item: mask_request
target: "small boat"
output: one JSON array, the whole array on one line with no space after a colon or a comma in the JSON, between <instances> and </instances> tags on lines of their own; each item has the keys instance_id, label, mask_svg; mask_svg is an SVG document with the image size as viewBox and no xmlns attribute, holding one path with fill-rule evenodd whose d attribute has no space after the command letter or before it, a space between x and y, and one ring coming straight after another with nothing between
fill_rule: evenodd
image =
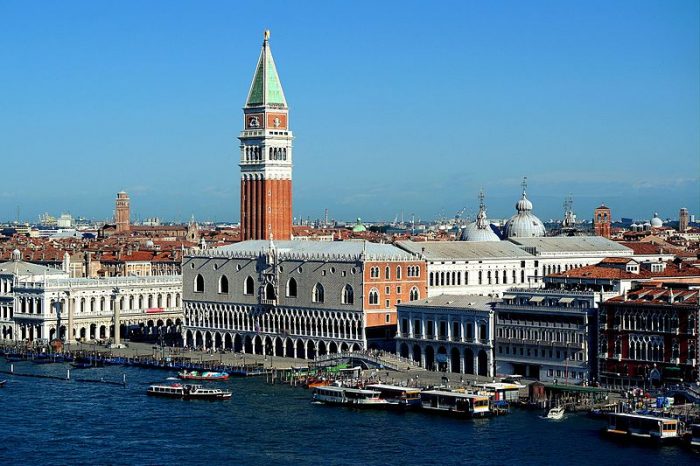
<instances>
[{"instance_id":1,"label":"small boat","mask_svg":"<svg viewBox=\"0 0 700 466\"><path fill-rule=\"evenodd\" d=\"M94 367L90 362L81 361L83 362L79 362L71 363L71 366L75 369L88 369Z\"/></svg>"},{"instance_id":2,"label":"small boat","mask_svg":"<svg viewBox=\"0 0 700 466\"><path fill-rule=\"evenodd\" d=\"M388 401L380 397L380 392L375 390L368 390L344 387L326 386L314 388L312 397L313 401L328 404L342 405L360 408L386 408L390 405Z\"/></svg>"},{"instance_id":3,"label":"small boat","mask_svg":"<svg viewBox=\"0 0 700 466\"><path fill-rule=\"evenodd\" d=\"M485 417L494 414L490 411L489 404L489 399L487 396L440 390L429 390L420 392L421 404L421 409L438 414L443 414L458 417Z\"/></svg>"},{"instance_id":4,"label":"small boat","mask_svg":"<svg viewBox=\"0 0 700 466\"><path fill-rule=\"evenodd\" d=\"M1 380L0 383L0 388L3 388L7 382L7 380Z\"/></svg>"},{"instance_id":5,"label":"small boat","mask_svg":"<svg viewBox=\"0 0 700 466\"><path fill-rule=\"evenodd\" d=\"M555 420L559 420L563 418L564 417L565 409L564 407L556 407L551 409L550 409L547 415L546 414L546 419Z\"/></svg>"},{"instance_id":6,"label":"small boat","mask_svg":"<svg viewBox=\"0 0 700 466\"><path fill-rule=\"evenodd\" d=\"M190 400L194 399L213 400L221 400L230 399L232 395L231 391L224 390L213 388L205 388L200 385L190 384L181 384L177 383L168 385L150 385L147 391L147 395L185 399Z\"/></svg>"},{"instance_id":7,"label":"small boat","mask_svg":"<svg viewBox=\"0 0 700 466\"><path fill-rule=\"evenodd\" d=\"M206 371L202 372L196 371L189 371L185 370L178 373L178 378L185 380L209 381L218 380L226 380L229 378L229 374L225 372L218 372Z\"/></svg>"}]
</instances>

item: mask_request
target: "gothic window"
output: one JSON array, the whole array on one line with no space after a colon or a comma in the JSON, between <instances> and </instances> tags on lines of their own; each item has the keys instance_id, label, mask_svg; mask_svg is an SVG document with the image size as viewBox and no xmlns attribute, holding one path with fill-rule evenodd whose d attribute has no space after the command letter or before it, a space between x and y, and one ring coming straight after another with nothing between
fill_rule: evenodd
<instances>
[{"instance_id":1,"label":"gothic window","mask_svg":"<svg viewBox=\"0 0 700 466\"><path fill-rule=\"evenodd\" d=\"M387 266L385 268L385 279L388 280L390 279L390 268L391 267Z\"/></svg>"},{"instance_id":2,"label":"gothic window","mask_svg":"<svg viewBox=\"0 0 700 466\"><path fill-rule=\"evenodd\" d=\"M615 341L615 348L614 348L616 356L617 355L621 355L622 353L622 342L619 336Z\"/></svg>"},{"instance_id":3,"label":"gothic window","mask_svg":"<svg viewBox=\"0 0 700 466\"><path fill-rule=\"evenodd\" d=\"M245 279L244 284L244 294L247 295L251 295L253 294L254 286L254 282L253 277L249 276Z\"/></svg>"},{"instance_id":4,"label":"gothic window","mask_svg":"<svg viewBox=\"0 0 700 466\"><path fill-rule=\"evenodd\" d=\"M379 267L372 267L370 270L370 277L373 278L379 278Z\"/></svg>"},{"instance_id":5,"label":"gothic window","mask_svg":"<svg viewBox=\"0 0 700 466\"><path fill-rule=\"evenodd\" d=\"M399 280L401 279L401 268L402 267L398 266L396 268L396 279Z\"/></svg>"},{"instance_id":6,"label":"gothic window","mask_svg":"<svg viewBox=\"0 0 700 466\"><path fill-rule=\"evenodd\" d=\"M429 282L430 286L434 286L434 272L430 272L429 277Z\"/></svg>"},{"instance_id":7,"label":"gothic window","mask_svg":"<svg viewBox=\"0 0 700 466\"><path fill-rule=\"evenodd\" d=\"M288 280L286 287L286 296L289 297L297 297L297 285L296 281L293 277Z\"/></svg>"},{"instance_id":8,"label":"gothic window","mask_svg":"<svg viewBox=\"0 0 700 466\"><path fill-rule=\"evenodd\" d=\"M194 292L199 293L205 292L204 291L204 280L203 275L199 274L195 277L194 286Z\"/></svg>"},{"instance_id":9,"label":"gothic window","mask_svg":"<svg viewBox=\"0 0 700 466\"><path fill-rule=\"evenodd\" d=\"M346 284L343 289L342 292L341 300L342 304L354 304L354 295L353 288L348 284Z\"/></svg>"},{"instance_id":10,"label":"gothic window","mask_svg":"<svg viewBox=\"0 0 700 466\"><path fill-rule=\"evenodd\" d=\"M378 304L379 300L379 293L377 289L376 288L372 288L369 293L369 304L371 305L375 304L374 305Z\"/></svg>"},{"instance_id":11,"label":"gothic window","mask_svg":"<svg viewBox=\"0 0 700 466\"><path fill-rule=\"evenodd\" d=\"M480 271L478 273L478 283L480 286L483 282L483 273L484 272Z\"/></svg>"},{"instance_id":12,"label":"gothic window","mask_svg":"<svg viewBox=\"0 0 700 466\"><path fill-rule=\"evenodd\" d=\"M229 286L227 277L223 274L220 278L219 283L219 293L228 293L229 291Z\"/></svg>"},{"instance_id":13,"label":"gothic window","mask_svg":"<svg viewBox=\"0 0 700 466\"><path fill-rule=\"evenodd\" d=\"M265 287L265 299L268 300L275 300L276 298L276 294L274 288L274 287L271 283L267 283Z\"/></svg>"},{"instance_id":14,"label":"gothic window","mask_svg":"<svg viewBox=\"0 0 700 466\"><path fill-rule=\"evenodd\" d=\"M414 286L414 287L411 288L409 295L409 301L415 301L419 299L420 299L419 292L418 288Z\"/></svg>"},{"instance_id":15,"label":"gothic window","mask_svg":"<svg viewBox=\"0 0 700 466\"><path fill-rule=\"evenodd\" d=\"M695 359L696 359L696 345L694 341L690 341L688 345L688 360L691 361Z\"/></svg>"},{"instance_id":16,"label":"gothic window","mask_svg":"<svg viewBox=\"0 0 700 466\"><path fill-rule=\"evenodd\" d=\"M482 323L479 326L479 336L480 340L486 340L487 336L487 328L486 324Z\"/></svg>"},{"instance_id":17,"label":"gothic window","mask_svg":"<svg viewBox=\"0 0 700 466\"><path fill-rule=\"evenodd\" d=\"M680 348L679 344L678 339L673 339L672 346L672 353L671 358L676 359L680 358Z\"/></svg>"},{"instance_id":18,"label":"gothic window","mask_svg":"<svg viewBox=\"0 0 700 466\"><path fill-rule=\"evenodd\" d=\"M319 283L318 283L314 286L312 294L312 301L316 303L323 303L324 301L324 290L323 286Z\"/></svg>"}]
</instances>

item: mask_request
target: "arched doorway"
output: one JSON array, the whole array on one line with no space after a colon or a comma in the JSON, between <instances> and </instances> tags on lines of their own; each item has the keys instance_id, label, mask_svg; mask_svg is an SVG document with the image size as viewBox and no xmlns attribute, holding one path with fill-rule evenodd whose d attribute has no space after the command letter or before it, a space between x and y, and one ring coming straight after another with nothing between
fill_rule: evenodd
<instances>
[{"instance_id":1,"label":"arched doorway","mask_svg":"<svg viewBox=\"0 0 700 466\"><path fill-rule=\"evenodd\" d=\"M448 362L447 351L444 346L440 346L438 350L436 359L437 365L438 370L442 372L446 372L448 368Z\"/></svg>"},{"instance_id":2,"label":"arched doorway","mask_svg":"<svg viewBox=\"0 0 700 466\"><path fill-rule=\"evenodd\" d=\"M421 347L417 344L413 346L413 360L418 363L420 364L421 362L421 356L422 354Z\"/></svg>"},{"instance_id":3,"label":"arched doorway","mask_svg":"<svg viewBox=\"0 0 700 466\"><path fill-rule=\"evenodd\" d=\"M347 343L343 342L342 342L340 347L341 351L342 352L344 353L348 351L348 347Z\"/></svg>"},{"instance_id":4,"label":"arched doorway","mask_svg":"<svg viewBox=\"0 0 700 466\"><path fill-rule=\"evenodd\" d=\"M321 356L325 355L327 354L327 350L325 342L321 341L320 341L318 345L318 355Z\"/></svg>"},{"instance_id":5,"label":"arched doorway","mask_svg":"<svg viewBox=\"0 0 700 466\"><path fill-rule=\"evenodd\" d=\"M233 346L232 339L231 335L227 333L224 338L224 348L227 349L232 349Z\"/></svg>"},{"instance_id":6,"label":"arched doorway","mask_svg":"<svg viewBox=\"0 0 700 466\"><path fill-rule=\"evenodd\" d=\"M275 346L274 354L275 356L279 356L280 357L284 356L284 347L283 342L281 338L276 338L275 341L274 348Z\"/></svg>"},{"instance_id":7,"label":"arched doorway","mask_svg":"<svg viewBox=\"0 0 700 466\"><path fill-rule=\"evenodd\" d=\"M468 348L464 350L465 366L465 373L468 374L474 374L475 376L474 365L474 355L472 350Z\"/></svg>"},{"instance_id":8,"label":"arched doorway","mask_svg":"<svg viewBox=\"0 0 700 466\"><path fill-rule=\"evenodd\" d=\"M218 349L222 347L222 337L220 333L216 333L215 336L214 340L215 344L214 348Z\"/></svg>"},{"instance_id":9,"label":"arched doorway","mask_svg":"<svg viewBox=\"0 0 700 466\"><path fill-rule=\"evenodd\" d=\"M481 350L478 355L478 375L483 376L487 376L488 374L488 358L486 352L483 350Z\"/></svg>"},{"instance_id":10,"label":"arched doorway","mask_svg":"<svg viewBox=\"0 0 700 466\"><path fill-rule=\"evenodd\" d=\"M299 339L296 344L296 357L301 359L305 359L306 355L303 340Z\"/></svg>"},{"instance_id":11,"label":"arched doorway","mask_svg":"<svg viewBox=\"0 0 700 466\"><path fill-rule=\"evenodd\" d=\"M451 364L450 371L454 373L459 373L461 372L460 363L460 356L461 358L460 352L458 348L452 348L451 353Z\"/></svg>"},{"instance_id":12,"label":"arched doorway","mask_svg":"<svg viewBox=\"0 0 700 466\"><path fill-rule=\"evenodd\" d=\"M409 356L409 351L408 346L406 343L402 343L400 346L400 356L404 358L408 358Z\"/></svg>"},{"instance_id":13,"label":"arched doorway","mask_svg":"<svg viewBox=\"0 0 700 466\"><path fill-rule=\"evenodd\" d=\"M192 332L191 330L187 330L186 335L186 346L191 347L194 345L194 341Z\"/></svg>"},{"instance_id":14,"label":"arched doorway","mask_svg":"<svg viewBox=\"0 0 700 466\"><path fill-rule=\"evenodd\" d=\"M259 335L256 335L253 340L253 352L256 354L263 354L263 348L262 341Z\"/></svg>"},{"instance_id":15,"label":"arched doorway","mask_svg":"<svg viewBox=\"0 0 700 466\"><path fill-rule=\"evenodd\" d=\"M314 359L316 356L316 347L315 343L311 340L310 339L307 343L307 359Z\"/></svg>"},{"instance_id":16,"label":"arched doorway","mask_svg":"<svg viewBox=\"0 0 700 466\"><path fill-rule=\"evenodd\" d=\"M332 341L329 345L329 353L331 354L335 354L338 352L338 348L336 343Z\"/></svg>"},{"instance_id":17,"label":"arched doorway","mask_svg":"<svg viewBox=\"0 0 700 466\"><path fill-rule=\"evenodd\" d=\"M285 356L288 357L294 358L295 357L294 350L294 343L291 339L287 339L285 343Z\"/></svg>"},{"instance_id":18,"label":"arched doorway","mask_svg":"<svg viewBox=\"0 0 700 466\"><path fill-rule=\"evenodd\" d=\"M434 348L431 346L427 346L425 350L425 368L429 370L434 370L435 356Z\"/></svg>"},{"instance_id":19,"label":"arched doorway","mask_svg":"<svg viewBox=\"0 0 700 466\"><path fill-rule=\"evenodd\" d=\"M254 353L253 352L253 344L250 335L246 335L244 341L244 352L250 354Z\"/></svg>"},{"instance_id":20,"label":"arched doorway","mask_svg":"<svg viewBox=\"0 0 700 466\"><path fill-rule=\"evenodd\" d=\"M243 349L243 344L241 336L239 334L235 334L233 338L233 350L236 352L241 352Z\"/></svg>"}]
</instances>

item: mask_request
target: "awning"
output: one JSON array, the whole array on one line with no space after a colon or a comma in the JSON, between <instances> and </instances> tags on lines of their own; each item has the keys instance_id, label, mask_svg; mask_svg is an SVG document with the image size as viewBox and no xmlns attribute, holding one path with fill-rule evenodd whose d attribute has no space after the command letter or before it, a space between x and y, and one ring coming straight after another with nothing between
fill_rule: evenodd
<instances>
[{"instance_id":1,"label":"awning","mask_svg":"<svg viewBox=\"0 0 700 466\"><path fill-rule=\"evenodd\" d=\"M573 302L574 302L575 298L569 297L563 297L565 298L561 298L559 301L560 304L569 304Z\"/></svg>"},{"instance_id":2,"label":"awning","mask_svg":"<svg viewBox=\"0 0 700 466\"><path fill-rule=\"evenodd\" d=\"M504 294L502 297L502 299L515 299L516 297L515 295L509 294Z\"/></svg>"},{"instance_id":3,"label":"awning","mask_svg":"<svg viewBox=\"0 0 700 466\"><path fill-rule=\"evenodd\" d=\"M531 297L529 300L530 303L541 303L543 300L544 302L545 297L541 296L533 296L535 297Z\"/></svg>"}]
</instances>

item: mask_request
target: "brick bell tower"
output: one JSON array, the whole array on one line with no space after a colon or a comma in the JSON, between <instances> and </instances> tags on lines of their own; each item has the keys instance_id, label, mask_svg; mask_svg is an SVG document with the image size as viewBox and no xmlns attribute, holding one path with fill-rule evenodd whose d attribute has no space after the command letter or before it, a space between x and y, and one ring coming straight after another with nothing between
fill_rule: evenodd
<instances>
[{"instance_id":1,"label":"brick bell tower","mask_svg":"<svg viewBox=\"0 0 700 466\"><path fill-rule=\"evenodd\" d=\"M607 238L611 238L611 211L609 207L605 206L605 204L601 204L598 208L595 209L593 223L594 221L594 232L596 236L601 236Z\"/></svg>"},{"instance_id":2,"label":"brick bell tower","mask_svg":"<svg viewBox=\"0 0 700 466\"><path fill-rule=\"evenodd\" d=\"M244 128L239 137L241 153L240 165L241 171L241 234L242 240L270 239L272 234L274 239L289 240L292 235L292 132L288 130L288 107L269 45L269 31L265 31L262 49L243 112L244 116Z\"/></svg>"}]
</instances>

